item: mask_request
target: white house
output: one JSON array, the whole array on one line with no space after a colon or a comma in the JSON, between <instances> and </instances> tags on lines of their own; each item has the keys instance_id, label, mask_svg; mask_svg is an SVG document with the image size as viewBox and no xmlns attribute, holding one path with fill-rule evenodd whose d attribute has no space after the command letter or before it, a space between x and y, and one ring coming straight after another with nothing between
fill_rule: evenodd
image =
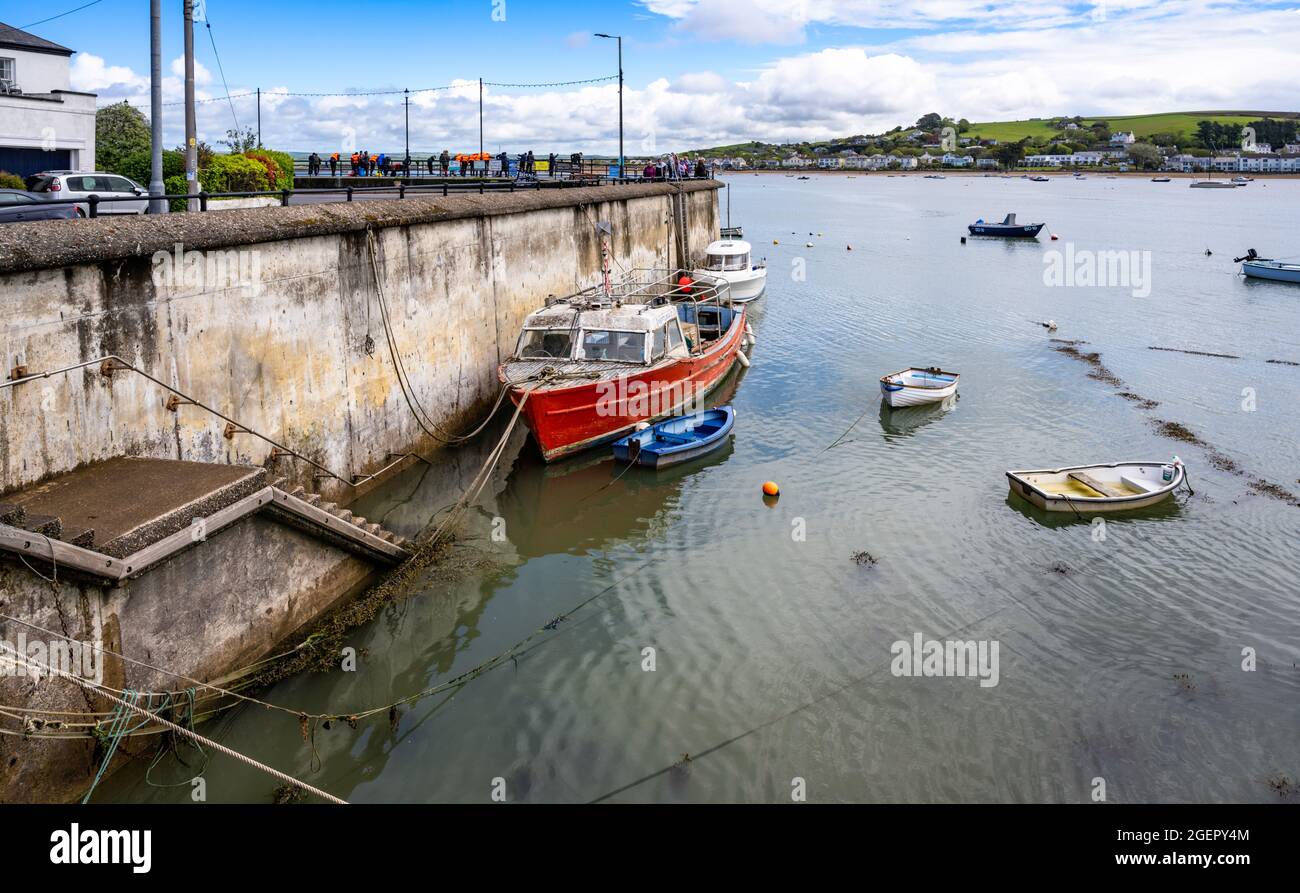
<instances>
[{"instance_id":1,"label":"white house","mask_svg":"<svg viewBox=\"0 0 1300 893\"><path fill-rule=\"evenodd\" d=\"M1119 132L1112 135L1110 139L1111 146L1125 146L1130 145L1136 142L1136 138L1134 132Z\"/></svg>"},{"instance_id":2,"label":"white house","mask_svg":"<svg viewBox=\"0 0 1300 893\"><path fill-rule=\"evenodd\" d=\"M0 22L0 169L21 176L52 169L93 170L95 163L95 95L70 90L70 59L74 51Z\"/></svg>"},{"instance_id":3,"label":"white house","mask_svg":"<svg viewBox=\"0 0 1300 893\"><path fill-rule=\"evenodd\" d=\"M900 156L898 159L899 168L902 170L915 170L918 166L918 159L914 156Z\"/></svg>"},{"instance_id":4,"label":"white house","mask_svg":"<svg viewBox=\"0 0 1300 893\"><path fill-rule=\"evenodd\" d=\"M959 155L952 153L945 153L942 157L941 162L943 166L958 167L965 167L971 165L973 160L971 156L965 155Z\"/></svg>"}]
</instances>

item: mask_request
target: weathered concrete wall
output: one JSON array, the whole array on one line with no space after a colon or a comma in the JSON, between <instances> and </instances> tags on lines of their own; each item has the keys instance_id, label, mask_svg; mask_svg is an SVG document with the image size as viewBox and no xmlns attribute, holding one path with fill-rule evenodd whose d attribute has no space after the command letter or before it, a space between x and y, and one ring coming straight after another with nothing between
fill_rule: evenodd
<instances>
[{"instance_id":1,"label":"weathered concrete wall","mask_svg":"<svg viewBox=\"0 0 1300 893\"><path fill-rule=\"evenodd\" d=\"M298 531L256 515L236 523L120 588L61 582L54 587L19 564L0 563L0 612L34 625L205 682L256 661L371 583L375 567ZM70 800L83 794L98 767L92 741L28 738L0 734L0 802L44 802ZM65 680L38 681L0 674L0 704L49 711L93 712L111 710L112 704L90 695ZM115 689L178 690L188 687L186 681L115 658L103 659L99 681ZM17 649L20 639L49 648L60 640L24 625L0 619L0 640ZM159 742L151 737L124 744L123 754L149 753ZM6 731L21 730L21 723L9 716L0 721ZM66 722L85 722L86 717L66 716Z\"/></svg>"},{"instance_id":2,"label":"weathered concrete wall","mask_svg":"<svg viewBox=\"0 0 1300 893\"><path fill-rule=\"evenodd\" d=\"M546 298L595 283L601 274L597 221L611 222L614 270L676 264L672 196L680 191L687 206L689 252L698 255L718 230L716 182L695 182L298 206L223 213L9 225L0 232L0 338L6 372L19 364L40 373L112 354L346 477L383 468L391 455L435 446L406 406L390 359L368 247L367 229L375 231L381 282L397 345L418 399L442 431L464 431L497 394L496 364L512 351L522 318ZM223 438L224 422L192 405L166 410L166 392L133 372L104 377L93 367L0 391L0 493L92 461L122 454L257 464L267 461L271 446L247 434ZM313 489L309 465L283 458L272 469ZM349 488L321 486L334 499L347 501Z\"/></svg>"}]
</instances>

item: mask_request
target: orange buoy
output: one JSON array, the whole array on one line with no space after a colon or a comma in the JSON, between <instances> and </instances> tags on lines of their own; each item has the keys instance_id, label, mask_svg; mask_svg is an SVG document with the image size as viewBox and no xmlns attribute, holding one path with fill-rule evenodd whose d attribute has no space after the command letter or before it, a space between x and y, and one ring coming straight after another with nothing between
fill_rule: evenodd
<instances>
[{"instance_id":1,"label":"orange buoy","mask_svg":"<svg viewBox=\"0 0 1300 893\"><path fill-rule=\"evenodd\" d=\"M762 487L762 491L765 496L774 497L779 495L780 489L776 483L772 481L766 481Z\"/></svg>"},{"instance_id":2,"label":"orange buoy","mask_svg":"<svg viewBox=\"0 0 1300 893\"><path fill-rule=\"evenodd\" d=\"M678 283L681 292L685 294L690 294L693 281L690 276L684 274L679 278Z\"/></svg>"}]
</instances>

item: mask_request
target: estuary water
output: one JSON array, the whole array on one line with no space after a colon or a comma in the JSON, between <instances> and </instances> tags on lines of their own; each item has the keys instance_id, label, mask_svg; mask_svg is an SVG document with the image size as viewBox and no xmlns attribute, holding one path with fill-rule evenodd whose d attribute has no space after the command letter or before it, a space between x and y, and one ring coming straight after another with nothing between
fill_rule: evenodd
<instances>
[{"instance_id":1,"label":"estuary water","mask_svg":"<svg viewBox=\"0 0 1300 893\"><path fill-rule=\"evenodd\" d=\"M787 802L802 789L810 802L1090 802L1289 801L1300 793L1300 319L1300 286L1242 280L1232 259L1252 246L1266 257L1300 256L1300 182L1259 180L1239 190L1200 190L1143 179L835 176L799 180L779 175L731 177L732 217L770 266L768 293L752 307L753 367L726 384L738 417L730 447L675 471L618 470L604 450L547 467L525 436L516 435L456 550L474 566L451 579L432 571L410 594L348 637L360 655L357 671L291 677L260 696L295 709L349 714L449 681L541 629L512 661L389 716L317 731L314 756L293 718L244 707L202 727L221 742L354 802L368 802L589 802ZM1104 526L1038 511L1008 496L1004 470L1179 456L1195 492L1138 513L1107 516ZM414 469L353 509L409 535L455 499L486 450L469 448L446 467ZM923 640L983 642L997 676L899 676L895 642ZM955 405L882 410L877 378L915 364L961 372ZM269 802L275 781L217 754L206 771L208 800ZM127 767L98 788L100 801L186 801L190 787L152 787L141 764ZM960 240L970 222L1004 217L1047 224L1037 241ZM1134 259L1125 282L1088 286L1083 269L1105 251ZM184 777L185 768L164 761L152 779ZM782 487L775 504L759 494L766 479Z\"/></svg>"}]
</instances>

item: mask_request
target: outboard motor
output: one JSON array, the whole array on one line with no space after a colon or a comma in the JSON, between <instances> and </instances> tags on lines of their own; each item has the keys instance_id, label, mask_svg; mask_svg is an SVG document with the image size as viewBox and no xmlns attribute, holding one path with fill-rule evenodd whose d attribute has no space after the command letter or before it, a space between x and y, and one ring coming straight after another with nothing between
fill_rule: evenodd
<instances>
[{"instance_id":1,"label":"outboard motor","mask_svg":"<svg viewBox=\"0 0 1300 893\"><path fill-rule=\"evenodd\" d=\"M1251 248L1247 250L1247 254L1241 257L1234 258L1234 263L1238 263L1244 261L1253 261L1257 259L1258 255L1255 249Z\"/></svg>"}]
</instances>

